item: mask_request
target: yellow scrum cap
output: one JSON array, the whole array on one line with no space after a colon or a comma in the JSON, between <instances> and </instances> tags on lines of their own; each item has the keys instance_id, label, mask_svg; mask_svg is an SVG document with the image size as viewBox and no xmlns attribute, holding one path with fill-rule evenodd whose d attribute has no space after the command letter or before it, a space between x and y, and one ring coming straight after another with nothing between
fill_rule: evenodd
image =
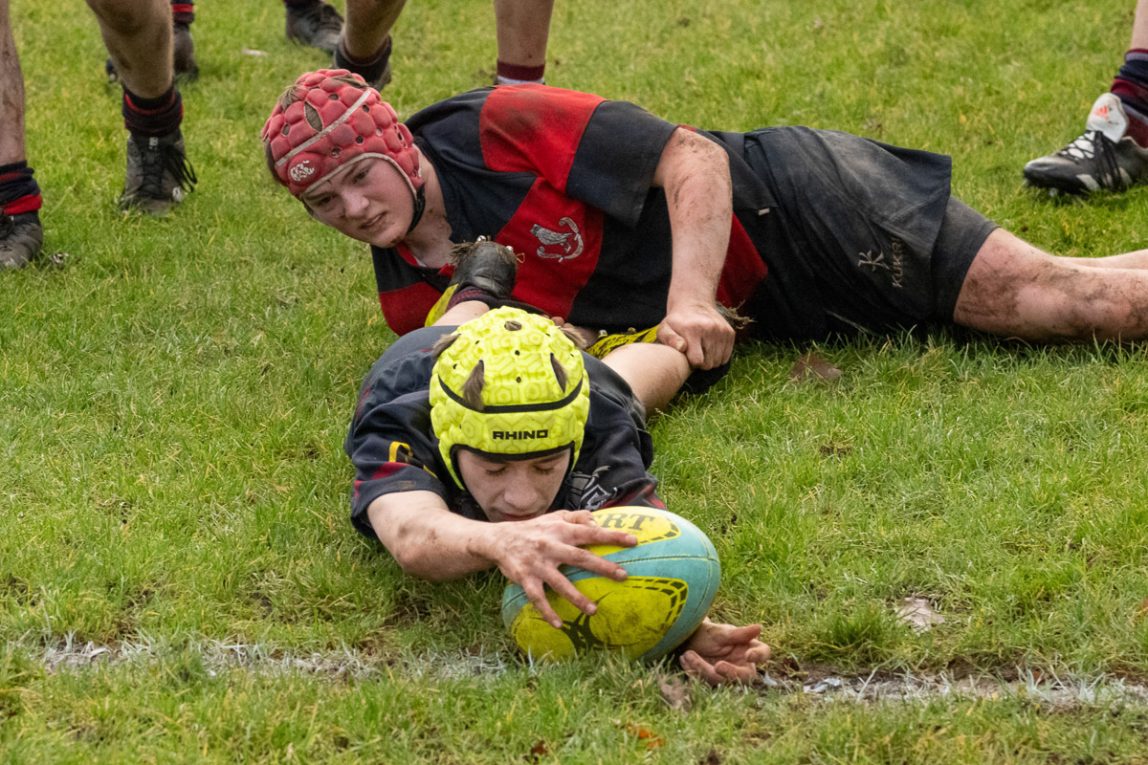
<instances>
[{"instance_id":1,"label":"yellow scrum cap","mask_svg":"<svg viewBox=\"0 0 1148 765\"><path fill-rule=\"evenodd\" d=\"M440 452L458 488L465 489L455 458L458 447L467 448L488 456L522 458L571 448L571 468L579 455L589 411L589 384L581 354L572 341L549 319L514 308L498 308L460 326L446 348L441 352L433 368L429 394L432 427L438 439Z\"/></svg>"}]
</instances>

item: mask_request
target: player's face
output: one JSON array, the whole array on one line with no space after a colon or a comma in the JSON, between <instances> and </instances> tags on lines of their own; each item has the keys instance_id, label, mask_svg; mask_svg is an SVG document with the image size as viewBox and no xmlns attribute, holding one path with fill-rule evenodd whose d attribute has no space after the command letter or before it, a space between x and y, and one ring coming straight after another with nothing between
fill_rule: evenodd
<instances>
[{"instance_id":1,"label":"player's face","mask_svg":"<svg viewBox=\"0 0 1148 765\"><path fill-rule=\"evenodd\" d=\"M316 219L354 239L381 247L391 247L404 237L410 225L414 211L414 201L409 187L397 168L385 160L375 157L368 157L349 164L306 191L301 197Z\"/></svg>"},{"instance_id":2,"label":"player's face","mask_svg":"<svg viewBox=\"0 0 1148 765\"><path fill-rule=\"evenodd\" d=\"M517 460L493 460L463 448L458 452L457 463L463 482L491 522L526 520L541 515L549 510L564 480L571 455L566 451L531 459Z\"/></svg>"}]
</instances>

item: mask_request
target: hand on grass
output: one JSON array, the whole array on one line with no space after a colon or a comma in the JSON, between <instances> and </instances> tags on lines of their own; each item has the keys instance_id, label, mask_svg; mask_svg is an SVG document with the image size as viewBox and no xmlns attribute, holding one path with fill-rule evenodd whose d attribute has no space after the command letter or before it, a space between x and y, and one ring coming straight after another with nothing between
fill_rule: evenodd
<instances>
[{"instance_id":1,"label":"hand on grass","mask_svg":"<svg viewBox=\"0 0 1148 765\"><path fill-rule=\"evenodd\" d=\"M690 677L701 680L713 686L732 684L750 684L757 678L758 667L771 657L771 648L759 639L762 629L760 623L740 627L722 623L714 623L707 618L686 642L684 651L680 658L681 666Z\"/></svg>"}]
</instances>

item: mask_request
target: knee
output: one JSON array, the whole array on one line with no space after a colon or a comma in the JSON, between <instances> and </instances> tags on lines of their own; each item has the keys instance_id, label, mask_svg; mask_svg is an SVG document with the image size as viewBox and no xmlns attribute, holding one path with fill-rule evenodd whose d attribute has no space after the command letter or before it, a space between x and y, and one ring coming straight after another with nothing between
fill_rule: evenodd
<instances>
[{"instance_id":1,"label":"knee","mask_svg":"<svg viewBox=\"0 0 1148 765\"><path fill-rule=\"evenodd\" d=\"M160 19L157 10L161 8L150 1L138 2L131 0L86 0L89 7L97 17L102 28L118 35L131 35L159 21L169 23L166 18ZM167 11L166 3L162 10Z\"/></svg>"}]
</instances>

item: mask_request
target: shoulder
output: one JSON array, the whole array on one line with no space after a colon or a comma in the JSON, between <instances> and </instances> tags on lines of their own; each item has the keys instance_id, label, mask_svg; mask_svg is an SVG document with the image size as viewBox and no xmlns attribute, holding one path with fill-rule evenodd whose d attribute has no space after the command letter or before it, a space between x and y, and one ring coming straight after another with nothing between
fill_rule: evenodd
<instances>
[{"instance_id":1,"label":"shoulder","mask_svg":"<svg viewBox=\"0 0 1148 765\"><path fill-rule=\"evenodd\" d=\"M417 136L443 122L472 115L476 117L482 110L488 98L494 89L490 86L466 92L438 102L424 108L410 116L404 123Z\"/></svg>"},{"instance_id":2,"label":"shoulder","mask_svg":"<svg viewBox=\"0 0 1148 765\"><path fill-rule=\"evenodd\" d=\"M368 400L376 404L387 402L408 394L427 390L434 363L434 347L441 337L453 331L453 327L434 326L417 329L397 339L372 366L365 379L360 392L360 410Z\"/></svg>"}]
</instances>

